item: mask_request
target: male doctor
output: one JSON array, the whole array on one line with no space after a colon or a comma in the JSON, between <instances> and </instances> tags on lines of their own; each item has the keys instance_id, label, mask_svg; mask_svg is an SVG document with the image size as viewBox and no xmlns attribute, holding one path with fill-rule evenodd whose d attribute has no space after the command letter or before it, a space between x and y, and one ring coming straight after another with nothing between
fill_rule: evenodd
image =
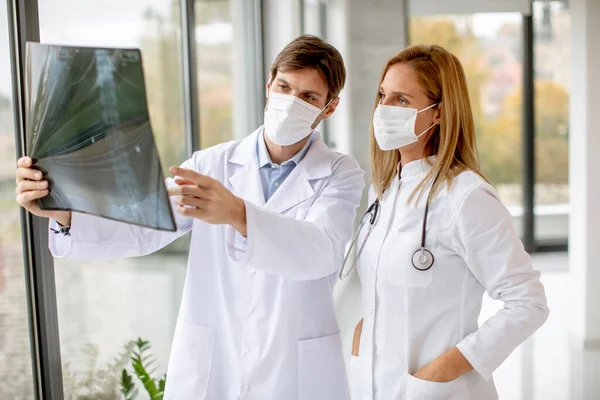
<instances>
[{"instance_id":1,"label":"male doctor","mask_svg":"<svg viewBox=\"0 0 600 400\"><path fill-rule=\"evenodd\" d=\"M192 231L189 260L181 307L169 360L165 400L229 399L292 400L347 400L349 396L341 343L332 294L337 271L342 262L344 246L350 238L356 211L364 184L363 173L353 158L330 151L314 127L333 114L345 81L345 70L341 56L335 48L314 36L301 36L285 47L272 65L267 91L268 100L263 126L243 140L222 144L196 153L179 168L170 168L175 178L166 180L175 211L178 232L167 233L73 212L41 211L35 200L48 195L48 184L26 156L18 161L17 180L17 202L33 214L50 219L51 236L50 248L54 256L85 259L141 256L157 251L188 231Z\"/></svg>"}]
</instances>

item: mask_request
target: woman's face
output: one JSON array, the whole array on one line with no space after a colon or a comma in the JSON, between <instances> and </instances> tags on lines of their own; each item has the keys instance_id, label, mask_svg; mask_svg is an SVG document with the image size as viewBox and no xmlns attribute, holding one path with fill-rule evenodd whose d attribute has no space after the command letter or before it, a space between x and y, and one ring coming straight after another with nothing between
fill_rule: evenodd
<instances>
[{"instance_id":1,"label":"woman's face","mask_svg":"<svg viewBox=\"0 0 600 400\"><path fill-rule=\"evenodd\" d=\"M380 93L380 103L388 106L407 107L421 110L434 104L425 94L418 81L417 76L409 66L402 63L398 63L389 68L379 89ZM426 130L433 124L439 124L440 120L440 112L436 106L432 108L418 113L415 125L415 133L417 136ZM427 134L419 138L419 143L426 143L428 137L432 130L430 130Z\"/></svg>"}]
</instances>

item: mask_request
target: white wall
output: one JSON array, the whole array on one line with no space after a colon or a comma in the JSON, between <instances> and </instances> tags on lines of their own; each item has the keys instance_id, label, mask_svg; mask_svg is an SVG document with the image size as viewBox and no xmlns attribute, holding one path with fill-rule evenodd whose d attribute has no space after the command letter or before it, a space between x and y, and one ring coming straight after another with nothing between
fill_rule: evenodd
<instances>
[{"instance_id":1,"label":"white wall","mask_svg":"<svg viewBox=\"0 0 600 400\"><path fill-rule=\"evenodd\" d=\"M238 139L246 136L263 123L262 114L264 103L264 71L258 69L262 61L262 49L260 45L260 36L256 31L262 28L256 25L260 19L260 9L255 6L255 0L232 0L231 4L232 22L234 32L233 41L233 56L235 61L233 65L233 86L234 90L233 101L233 110L234 138Z\"/></svg>"},{"instance_id":2,"label":"white wall","mask_svg":"<svg viewBox=\"0 0 600 400\"><path fill-rule=\"evenodd\" d=\"M569 260L572 281L570 282L573 317L573 336L579 345L586 348L600 348L600 159L597 154L600 150L600 126L596 117L600 108L600 77L597 73L600 69L600 47L597 42L600 35L600 2L596 0L571 0L569 4L572 23L572 81L570 97L570 189L571 207L569 245Z\"/></svg>"},{"instance_id":3,"label":"white wall","mask_svg":"<svg viewBox=\"0 0 600 400\"><path fill-rule=\"evenodd\" d=\"M264 60L265 76L267 76L273 62L278 54L288 43L301 34L300 7L300 0L263 0L263 6Z\"/></svg>"}]
</instances>

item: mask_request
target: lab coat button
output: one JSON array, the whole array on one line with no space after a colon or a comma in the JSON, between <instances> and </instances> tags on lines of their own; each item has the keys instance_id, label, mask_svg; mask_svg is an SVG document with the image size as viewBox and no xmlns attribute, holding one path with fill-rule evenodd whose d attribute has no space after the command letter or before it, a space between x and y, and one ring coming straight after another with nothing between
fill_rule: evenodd
<instances>
[{"instance_id":1,"label":"lab coat button","mask_svg":"<svg viewBox=\"0 0 600 400\"><path fill-rule=\"evenodd\" d=\"M250 389L251 388L247 385L246 384L243 388L244 392L248 392Z\"/></svg>"},{"instance_id":2,"label":"lab coat button","mask_svg":"<svg viewBox=\"0 0 600 400\"><path fill-rule=\"evenodd\" d=\"M254 309L252 307L250 310L249 308L248 314L251 315L254 313Z\"/></svg>"}]
</instances>

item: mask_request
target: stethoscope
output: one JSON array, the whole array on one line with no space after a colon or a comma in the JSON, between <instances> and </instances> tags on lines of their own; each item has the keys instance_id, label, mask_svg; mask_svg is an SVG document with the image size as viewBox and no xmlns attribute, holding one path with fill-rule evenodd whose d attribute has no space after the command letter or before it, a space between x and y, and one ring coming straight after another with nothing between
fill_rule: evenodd
<instances>
[{"instance_id":1,"label":"stethoscope","mask_svg":"<svg viewBox=\"0 0 600 400\"><path fill-rule=\"evenodd\" d=\"M378 219L380 208L380 202L377 198L367 209L363 215L356 233L346 253L339 275L340 280L346 278L356 266L368 239ZM428 212L432 194L431 189L427 198L422 224L422 228L420 248L414 252L411 259L413 267L419 271L427 271L434 265L434 256L426 247L426 233ZM362 229L368 221L369 226L365 236L353 262L348 272L344 275L344 270L348 259L356 245L359 236ZM434 185L438 177L436 176L432 186Z\"/></svg>"}]
</instances>

